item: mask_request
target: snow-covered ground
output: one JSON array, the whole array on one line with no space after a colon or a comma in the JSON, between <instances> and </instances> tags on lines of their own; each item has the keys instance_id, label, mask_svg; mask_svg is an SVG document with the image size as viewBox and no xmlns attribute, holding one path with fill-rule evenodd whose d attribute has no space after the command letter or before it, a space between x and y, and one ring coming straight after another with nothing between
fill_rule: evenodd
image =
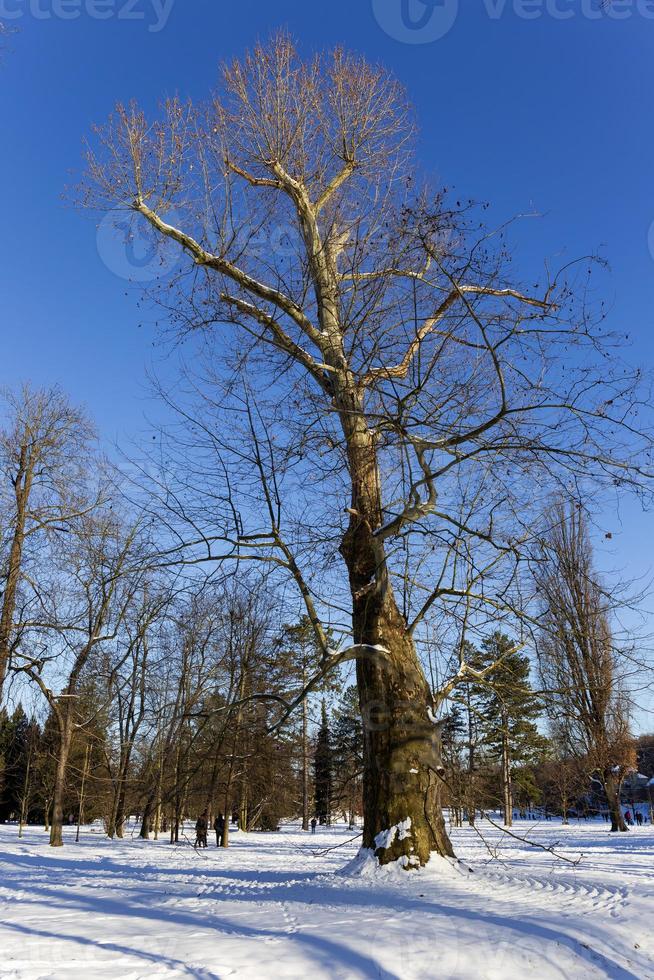
<instances>
[{"instance_id":1,"label":"snow-covered ground","mask_svg":"<svg viewBox=\"0 0 654 980\"><path fill-rule=\"evenodd\" d=\"M77 845L72 835L63 850L49 849L43 830L32 829L19 841L15 827L0 827L0 976L22 980L179 977L208 978L383 978L387 980L422 978L487 980L608 977L617 980L654 979L654 832L650 826L611 836L603 822L562 827L554 822L520 822L514 832L543 845L556 844L557 853L579 863L566 863L547 851L527 846L486 825L454 832L456 851L474 872L439 862L420 874L341 872L358 847L345 827L322 830L313 837L291 828L277 834L235 834L229 850L194 851L190 846L127 839L111 842L89 829Z\"/></svg>"}]
</instances>

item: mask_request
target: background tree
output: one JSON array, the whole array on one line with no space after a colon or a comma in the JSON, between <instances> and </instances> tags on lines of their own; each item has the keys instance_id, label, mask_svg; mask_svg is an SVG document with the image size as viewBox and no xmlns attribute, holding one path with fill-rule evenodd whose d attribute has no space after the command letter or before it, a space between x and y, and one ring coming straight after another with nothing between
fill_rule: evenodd
<instances>
[{"instance_id":1,"label":"background tree","mask_svg":"<svg viewBox=\"0 0 654 980\"><path fill-rule=\"evenodd\" d=\"M522 783L527 779L533 795L535 785L526 768L539 760L546 746L546 739L540 734L536 722L542 713L542 705L530 684L530 662L528 657L521 655L515 643L504 634L497 632L483 640L481 662L484 667L490 665L491 669L486 675L480 708L481 722L483 726L483 743L490 758L499 760L501 764L502 802L505 826L511 826L513 818L513 791L514 767L522 767Z\"/></svg>"},{"instance_id":2,"label":"background tree","mask_svg":"<svg viewBox=\"0 0 654 980\"><path fill-rule=\"evenodd\" d=\"M357 815L361 812L361 798L363 767L363 733L356 686L352 685L345 690L336 704L333 717L331 736L333 767L333 790L334 800L348 817L350 826L354 827Z\"/></svg>"},{"instance_id":3,"label":"background tree","mask_svg":"<svg viewBox=\"0 0 654 980\"><path fill-rule=\"evenodd\" d=\"M25 568L41 543L36 539L48 532L61 533L76 516L91 506L84 492L86 483L85 465L89 459L89 450L94 437L93 427L85 413L74 407L58 388L34 389L25 384L20 390L4 394L5 422L0 432L0 521L2 525L0 539L5 544L0 581L0 699L13 651L21 636L15 618Z\"/></svg>"},{"instance_id":4,"label":"background tree","mask_svg":"<svg viewBox=\"0 0 654 980\"><path fill-rule=\"evenodd\" d=\"M579 798L588 792L588 777L584 763L570 748L570 740L566 732L553 722L551 726L550 750L549 757L543 761L538 777L538 781L545 800L546 808L555 813L560 813L564 825L569 824L569 814Z\"/></svg>"},{"instance_id":5,"label":"background tree","mask_svg":"<svg viewBox=\"0 0 654 980\"><path fill-rule=\"evenodd\" d=\"M21 802L29 776L28 770L31 745L31 725L22 705L18 705L10 716L4 708L0 713L0 822L5 822L21 814Z\"/></svg>"},{"instance_id":6,"label":"background tree","mask_svg":"<svg viewBox=\"0 0 654 980\"><path fill-rule=\"evenodd\" d=\"M20 662L20 669L38 688L46 700L57 728L57 759L53 785L50 844L61 847L67 772L75 731L85 727L80 694L86 668L101 645L115 639L134 597L139 575L127 576L128 562L136 558L136 528L125 527L109 506L77 518L65 552L60 554L56 586L40 596L44 611L41 617L29 626L15 655ZM50 677L56 664L57 693Z\"/></svg>"},{"instance_id":7,"label":"background tree","mask_svg":"<svg viewBox=\"0 0 654 980\"><path fill-rule=\"evenodd\" d=\"M321 652L316 643L316 635L309 618L305 614L297 624L285 626L278 642L279 648L275 659L278 667L282 658L291 675L298 678L302 691L320 668ZM310 703L309 696L302 699L301 712L300 749L301 761L302 796L302 829L308 832L310 819L311 789Z\"/></svg>"},{"instance_id":8,"label":"background tree","mask_svg":"<svg viewBox=\"0 0 654 980\"><path fill-rule=\"evenodd\" d=\"M463 710L458 704L453 704L444 719L441 734L445 779L448 791L447 797L450 813L450 821L453 826L462 826L464 805L471 809L469 795L472 773L465 768L469 762L469 747L471 742L465 738L467 732L469 738L469 727L466 723ZM474 823L474 815L468 818Z\"/></svg>"},{"instance_id":9,"label":"background tree","mask_svg":"<svg viewBox=\"0 0 654 980\"><path fill-rule=\"evenodd\" d=\"M330 825L332 819L333 797L333 769L334 761L328 713L325 701L323 701L322 708L321 724L317 734L314 758L315 804L315 813L320 825Z\"/></svg>"},{"instance_id":10,"label":"background tree","mask_svg":"<svg viewBox=\"0 0 654 980\"><path fill-rule=\"evenodd\" d=\"M547 559L536 573L538 588L544 603L544 625L538 643L541 673L548 695L550 715L560 720L564 718L570 750L585 758L589 776L599 779L608 802L612 831L627 831L620 803L620 790L625 776L635 768L636 757L629 731L628 708L620 670L621 653L614 641L610 621L612 601L600 583L593 567L592 547L583 513L580 508L560 501L551 510L551 529L546 542Z\"/></svg>"}]
</instances>

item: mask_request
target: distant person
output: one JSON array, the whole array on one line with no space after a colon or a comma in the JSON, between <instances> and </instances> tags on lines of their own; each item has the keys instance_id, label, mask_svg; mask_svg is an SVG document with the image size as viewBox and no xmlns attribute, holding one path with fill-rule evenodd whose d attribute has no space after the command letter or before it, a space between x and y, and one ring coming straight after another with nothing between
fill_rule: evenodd
<instances>
[{"instance_id":1,"label":"distant person","mask_svg":"<svg viewBox=\"0 0 654 980\"><path fill-rule=\"evenodd\" d=\"M198 818L195 825L196 837L196 846L207 848L208 817L208 813L206 809Z\"/></svg>"},{"instance_id":2,"label":"distant person","mask_svg":"<svg viewBox=\"0 0 654 980\"><path fill-rule=\"evenodd\" d=\"M311 821L311 833L314 834L316 833L317 820L314 816Z\"/></svg>"},{"instance_id":3,"label":"distant person","mask_svg":"<svg viewBox=\"0 0 654 980\"><path fill-rule=\"evenodd\" d=\"M626 823L630 826L632 826L633 822L632 815L630 810L627 810L624 815Z\"/></svg>"},{"instance_id":4,"label":"distant person","mask_svg":"<svg viewBox=\"0 0 654 980\"><path fill-rule=\"evenodd\" d=\"M637 811L635 814L636 823L638 826L642 826L643 822L643 817L641 812Z\"/></svg>"},{"instance_id":5,"label":"distant person","mask_svg":"<svg viewBox=\"0 0 654 980\"><path fill-rule=\"evenodd\" d=\"M213 827L216 834L216 846L218 847L221 845L224 832L225 823L223 814L218 814L215 819Z\"/></svg>"}]
</instances>

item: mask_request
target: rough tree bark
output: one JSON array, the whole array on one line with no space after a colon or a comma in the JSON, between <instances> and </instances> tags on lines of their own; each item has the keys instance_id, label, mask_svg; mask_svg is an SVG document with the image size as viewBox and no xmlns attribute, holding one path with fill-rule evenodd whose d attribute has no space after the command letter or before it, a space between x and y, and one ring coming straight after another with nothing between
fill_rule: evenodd
<instances>
[{"instance_id":1,"label":"rough tree bark","mask_svg":"<svg viewBox=\"0 0 654 980\"><path fill-rule=\"evenodd\" d=\"M611 824L611 832L627 832L629 829L625 821L621 806L620 797L622 778L617 774L610 772L603 775L602 781L604 790L607 800Z\"/></svg>"},{"instance_id":2,"label":"rough tree bark","mask_svg":"<svg viewBox=\"0 0 654 980\"><path fill-rule=\"evenodd\" d=\"M383 525L379 470L373 435L366 426L359 405L345 403L341 418L347 445L352 488L351 519L340 549L348 569L353 608L353 635L355 643L377 648L378 652L357 661L357 678L364 733L364 764L363 797L364 821L363 846L372 850L382 864L402 858L407 867L425 864L433 851L444 856L454 855L440 808L440 775L442 767L438 729L431 719L432 696L405 620L398 607L387 572L383 545L376 534Z\"/></svg>"}]
</instances>

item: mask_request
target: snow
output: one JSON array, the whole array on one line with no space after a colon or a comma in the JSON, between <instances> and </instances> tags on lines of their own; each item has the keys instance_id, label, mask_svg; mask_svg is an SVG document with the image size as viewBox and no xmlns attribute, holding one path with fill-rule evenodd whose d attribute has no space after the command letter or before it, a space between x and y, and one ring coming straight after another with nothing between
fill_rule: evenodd
<instances>
[{"instance_id":1,"label":"snow","mask_svg":"<svg viewBox=\"0 0 654 980\"><path fill-rule=\"evenodd\" d=\"M79 844L74 844L74 828L67 829L64 849L49 849L43 829L29 828L21 841L14 826L0 826L0 976L9 980L84 980L157 978L276 978L416 980L553 980L599 978L646 980L654 978L654 831L650 825L612 836L603 821L573 823L567 828L554 821L518 821L513 832L554 850L569 861L510 837L486 823L452 832L459 861L435 860L419 873L379 868L365 853L357 858L357 842L346 827L321 828L314 837L292 826L276 834L234 834L231 848L195 852L189 845L131 839L109 842L97 828L84 830Z\"/></svg>"},{"instance_id":2,"label":"snow","mask_svg":"<svg viewBox=\"0 0 654 980\"><path fill-rule=\"evenodd\" d=\"M386 830L382 831L375 836L375 845L377 849L385 850L392 846L397 837L400 842L410 836L411 826L411 818L407 817L406 819Z\"/></svg>"}]
</instances>

